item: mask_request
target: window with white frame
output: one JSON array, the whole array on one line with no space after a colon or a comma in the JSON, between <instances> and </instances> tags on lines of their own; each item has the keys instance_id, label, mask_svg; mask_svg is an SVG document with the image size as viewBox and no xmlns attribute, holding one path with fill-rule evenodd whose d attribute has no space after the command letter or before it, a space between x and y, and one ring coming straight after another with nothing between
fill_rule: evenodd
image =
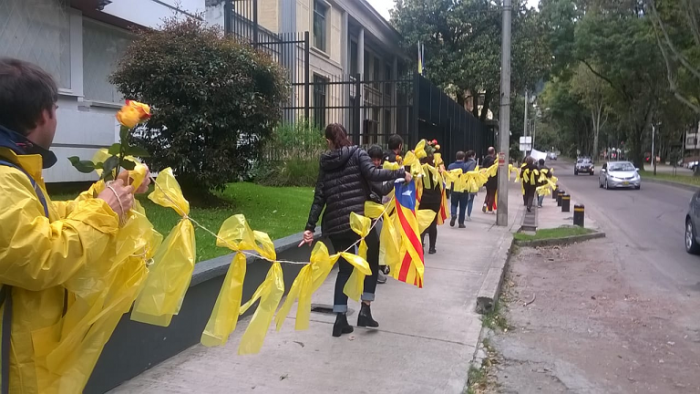
<instances>
[{"instance_id":1,"label":"window with white frame","mask_svg":"<svg viewBox=\"0 0 700 394\"><path fill-rule=\"evenodd\" d=\"M109 76L116 68L120 59L134 38L129 32L88 19L83 19L83 56L84 78L84 95L87 100L110 103L119 103L124 99L116 87L109 82Z\"/></svg>"},{"instance_id":2,"label":"window with white frame","mask_svg":"<svg viewBox=\"0 0 700 394\"><path fill-rule=\"evenodd\" d=\"M313 0L313 43L314 47L324 52L327 52L328 35L329 5L325 2L321 0Z\"/></svg>"},{"instance_id":3,"label":"window with white frame","mask_svg":"<svg viewBox=\"0 0 700 394\"><path fill-rule=\"evenodd\" d=\"M70 11L66 1L62 0L0 0L0 56L16 58L34 63L53 75L59 87L66 89L71 89L70 17Z\"/></svg>"}]
</instances>

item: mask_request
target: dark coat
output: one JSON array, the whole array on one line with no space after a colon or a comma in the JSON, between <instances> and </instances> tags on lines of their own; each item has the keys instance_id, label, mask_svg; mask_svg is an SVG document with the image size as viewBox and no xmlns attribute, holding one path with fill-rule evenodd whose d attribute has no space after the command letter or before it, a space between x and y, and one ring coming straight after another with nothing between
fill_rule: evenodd
<instances>
[{"instance_id":1,"label":"dark coat","mask_svg":"<svg viewBox=\"0 0 700 394\"><path fill-rule=\"evenodd\" d=\"M319 217L323 211L322 230L324 236L354 236L350 224L350 215L352 211L363 216L365 203L370 198L370 182L378 182L392 180L404 177L405 171L401 169L393 171L376 168L367 153L356 145L326 152L321 156L319 174L315 190L314 198L305 230L314 231Z\"/></svg>"},{"instance_id":2,"label":"dark coat","mask_svg":"<svg viewBox=\"0 0 700 394\"><path fill-rule=\"evenodd\" d=\"M489 177L485 185L487 190L496 190L498 186L498 182L496 176L492 177ZM495 157L491 155L487 155L484 160L482 168L487 169L491 167L491 166L495 164Z\"/></svg>"},{"instance_id":3,"label":"dark coat","mask_svg":"<svg viewBox=\"0 0 700 394\"><path fill-rule=\"evenodd\" d=\"M419 209L424 210L428 209L437 212L439 212L442 201L442 195L439 183L433 182L432 176L423 176L423 187L424 187L420 202Z\"/></svg>"}]
</instances>

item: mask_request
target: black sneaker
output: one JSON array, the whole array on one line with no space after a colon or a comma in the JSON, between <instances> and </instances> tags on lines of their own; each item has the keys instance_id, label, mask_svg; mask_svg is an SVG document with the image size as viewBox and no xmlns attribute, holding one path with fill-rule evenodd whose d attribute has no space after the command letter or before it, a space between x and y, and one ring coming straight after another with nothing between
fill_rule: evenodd
<instances>
[{"instance_id":1,"label":"black sneaker","mask_svg":"<svg viewBox=\"0 0 700 394\"><path fill-rule=\"evenodd\" d=\"M348 334L354 331L353 327L348 324L346 313L337 313L335 322L333 326L333 331L332 333L333 337L339 337L343 334Z\"/></svg>"},{"instance_id":2,"label":"black sneaker","mask_svg":"<svg viewBox=\"0 0 700 394\"><path fill-rule=\"evenodd\" d=\"M456 218L454 217L452 217L450 221L450 226L453 227L455 226Z\"/></svg>"},{"instance_id":3,"label":"black sneaker","mask_svg":"<svg viewBox=\"0 0 700 394\"><path fill-rule=\"evenodd\" d=\"M431 250L430 248L428 254L433 255L431 254L436 254L436 250L435 248L431 248Z\"/></svg>"},{"instance_id":4,"label":"black sneaker","mask_svg":"<svg viewBox=\"0 0 700 394\"><path fill-rule=\"evenodd\" d=\"M460 223L459 226L459 228L464 229L462 228L466 228L465 224L464 223Z\"/></svg>"},{"instance_id":5,"label":"black sneaker","mask_svg":"<svg viewBox=\"0 0 700 394\"><path fill-rule=\"evenodd\" d=\"M360 327L368 327L375 328L379 327L379 323L373 319L370 306L363 302L361 305L361 309L358 315L358 319L357 326Z\"/></svg>"}]
</instances>

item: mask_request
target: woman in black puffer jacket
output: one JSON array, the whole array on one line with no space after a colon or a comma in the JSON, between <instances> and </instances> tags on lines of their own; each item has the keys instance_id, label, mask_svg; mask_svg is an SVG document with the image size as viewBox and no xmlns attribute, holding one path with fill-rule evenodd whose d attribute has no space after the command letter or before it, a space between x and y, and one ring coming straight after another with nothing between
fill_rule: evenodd
<instances>
[{"instance_id":1,"label":"woman in black puffer jacket","mask_svg":"<svg viewBox=\"0 0 700 394\"><path fill-rule=\"evenodd\" d=\"M322 229L323 235L329 238L336 252L346 251L361 238L351 230L350 223L350 212L364 215L364 203L370 199L370 182L394 180L400 178L411 179L410 175L402 169L394 171L379 169L375 167L367 153L357 146L352 145L343 126L339 124L329 124L324 132L330 150L321 156L319 173L313 202L304 234L304 243L312 244L314 231L319 217L323 211ZM378 327L378 323L371 316L370 303L374 298L378 269L378 260L370 257L376 255L371 249L379 247L379 237L374 228L367 238L369 264L373 274L366 277L361 310L358 316L358 326ZM339 269L335 285L334 306L333 310L337 315L333 330L333 337L353 331L346 318L348 297L342 291L353 270L353 266L342 258L338 261ZM357 244L349 251L357 254Z\"/></svg>"}]
</instances>

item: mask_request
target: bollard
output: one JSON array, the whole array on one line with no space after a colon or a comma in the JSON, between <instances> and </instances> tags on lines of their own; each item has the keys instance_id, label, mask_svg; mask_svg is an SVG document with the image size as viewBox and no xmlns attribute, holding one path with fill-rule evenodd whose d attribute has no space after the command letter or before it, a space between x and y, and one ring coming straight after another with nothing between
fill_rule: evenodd
<instances>
[{"instance_id":1,"label":"bollard","mask_svg":"<svg viewBox=\"0 0 700 394\"><path fill-rule=\"evenodd\" d=\"M557 195L557 206L560 207L561 207L562 203L561 197L565 194L565 192L564 190L559 190L558 194Z\"/></svg>"},{"instance_id":2,"label":"bollard","mask_svg":"<svg viewBox=\"0 0 700 394\"><path fill-rule=\"evenodd\" d=\"M586 206L578 204L574 206L574 209L573 224L577 226L584 227L584 219L585 207Z\"/></svg>"},{"instance_id":3,"label":"bollard","mask_svg":"<svg viewBox=\"0 0 700 394\"><path fill-rule=\"evenodd\" d=\"M552 199L555 200L557 199L557 197L559 190L558 186L553 190L552 195Z\"/></svg>"},{"instance_id":4,"label":"bollard","mask_svg":"<svg viewBox=\"0 0 700 394\"><path fill-rule=\"evenodd\" d=\"M570 208L571 196L567 194L566 194L562 196L561 199L562 205L561 203L562 212L570 212Z\"/></svg>"}]
</instances>

